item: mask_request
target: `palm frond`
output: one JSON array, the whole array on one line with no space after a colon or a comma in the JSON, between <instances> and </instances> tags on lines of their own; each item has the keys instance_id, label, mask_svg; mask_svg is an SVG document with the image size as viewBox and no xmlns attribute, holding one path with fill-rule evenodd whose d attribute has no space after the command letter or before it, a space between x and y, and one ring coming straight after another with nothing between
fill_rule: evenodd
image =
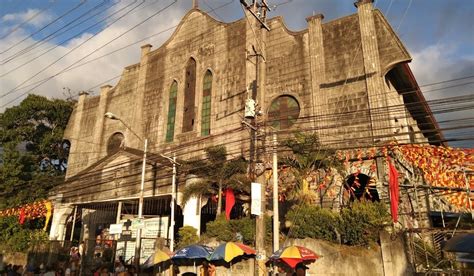
<instances>
[{"instance_id":1,"label":"palm frond","mask_svg":"<svg viewBox=\"0 0 474 276\"><path fill-rule=\"evenodd\" d=\"M184 204L190 199L193 197L205 197L210 196L214 194L217 194L217 188L213 183L203 179L204 180L199 180L190 184L186 185L182 191L183 197L182 199Z\"/></svg>"},{"instance_id":2,"label":"palm frond","mask_svg":"<svg viewBox=\"0 0 474 276\"><path fill-rule=\"evenodd\" d=\"M242 174L236 174L232 176L224 183L223 188L231 188L236 191L244 192L245 193L250 194L251 181L248 175L244 174L240 173Z\"/></svg>"}]
</instances>

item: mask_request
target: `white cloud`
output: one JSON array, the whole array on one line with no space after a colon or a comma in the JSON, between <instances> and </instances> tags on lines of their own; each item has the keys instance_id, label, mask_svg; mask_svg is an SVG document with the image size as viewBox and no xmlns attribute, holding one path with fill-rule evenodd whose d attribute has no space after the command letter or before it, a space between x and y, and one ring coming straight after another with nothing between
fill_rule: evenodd
<instances>
[{"instance_id":1,"label":"white cloud","mask_svg":"<svg viewBox=\"0 0 474 276\"><path fill-rule=\"evenodd\" d=\"M38 9L28 9L27 11L16 13L7 14L5 15L1 18L3 22L7 22L20 24L23 23L37 27L42 25L46 23L52 19L52 15L46 12L42 12Z\"/></svg>"},{"instance_id":2,"label":"white cloud","mask_svg":"<svg viewBox=\"0 0 474 276\"><path fill-rule=\"evenodd\" d=\"M178 2L158 15L119 38L113 40L172 1L157 1L152 4L146 1L142 9L138 8L133 12L113 24L95 36L91 33L84 33L62 45L58 46L49 41L37 49L1 66L0 75L11 70L29 60L27 65L22 67L7 75L0 78L0 95L6 94L15 87L36 74L38 75L21 86L23 87L52 76L74 64L76 65L103 55L171 27L177 25L183 16L189 9L189 3ZM29 92L55 98L64 98L63 87L70 88L72 94L76 95L81 91L88 89L122 73L124 67L139 62L140 46L150 42L156 50L173 32L169 31L126 48L115 53L59 75L40 86ZM6 49L24 37L24 30L20 30L0 41L0 49ZM13 48L0 56L0 61L23 48L36 42L31 37L19 46ZM0 99L0 106L9 102L29 90L32 86L16 91ZM47 49L56 46L56 48L37 59L33 59ZM6 106L17 105L26 95ZM112 16L107 20L110 24L117 16ZM124 6L131 2L123 1L118 4ZM114 85L119 81L116 79L109 84ZM97 49L106 44L108 45L97 51ZM108 10L109 15L115 11ZM94 88L94 92L98 92L98 88ZM115 7L116 11L122 7ZM57 60L54 65L49 65ZM4 108L0 108L1 113Z\"/></svg>"},{"instance_id":3,"label":"white cloud","mask_svg":"<svg viewBox=\"0 0 474 276\"><path fill-rule=\"evenodd\" d=\"M420 85L430 84L459 78L473 75L474 71L474 57L470 56L463 56L458 54L458 48L455 44L439 43L435 45L432 45L412 54L413 60L411 67L417 80ZM446 89L438 90L444 87L462 84L463 80L456 82L449 82L438 85L422 87L427 99L443 98L469 94L472 94L472 85L457 86L452 89ZM432 90L439 89L436 91Z\"/></svg>"},{"instance_id":4,"label":"white cloud","mask_svg":"<svg viewBox=\"0 0 474 276\"><path fill-rule=\"evenodd\" d=\"M451 80L470 76L474 74L474 57L466 56L459 56L457 47L453 44L445 44L442 43L433 45L413 54L413 60L411 67L418 82L427 100L437 100L460 96L473 95L474 84L472 84L472 78L456 81L449 81ZM472 128L467 128L469 121L463 120L472 117L472 110L462 110L446 112L439 111L439 110L452 108L465 107L469 102L453 102L448 105L444 104L432 106L433 111L441 129L444 129L443 134L448 139L454 139L469 136L471 136ZM473 148L473 140L450 142L450 146ZM426 84L439 83L438 82L448 81L437 85L422 86ZM464 125L464 129L459 127Z\"/></svg>"}]
</instances>

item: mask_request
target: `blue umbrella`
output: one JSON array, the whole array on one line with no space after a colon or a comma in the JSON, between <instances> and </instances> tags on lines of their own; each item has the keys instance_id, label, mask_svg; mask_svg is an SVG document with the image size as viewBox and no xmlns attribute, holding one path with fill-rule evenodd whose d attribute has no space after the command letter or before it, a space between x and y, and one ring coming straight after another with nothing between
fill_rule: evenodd
<instances>
[{"instance_id":1,"label":"blue umbrella","mask_svg":"<svg viewBox=\"0 0 474 276\"><path fill-rule=\"evenodd\" d=\"M212 254L214 250L210 247L203 245L194 244L196 245L191 245L183 248L175 252L171 259L175 264L182 265L191 263L195 266L196 264L201 262L205 260Z\"/></svg>"},{"instance_id":2,"label":"blue umbrella","mask_svg":"<svg viewBox=\"0 0 474 276\"><path fill-rule=\"evenodd\" d=\"M191 245L183 248L175 252L172 258L170 258L174 261L185 260L191 260L204 259L208 258L213 252L215 250L208 246L195 244L196 245Z\"/></svg>"}]
</instances>

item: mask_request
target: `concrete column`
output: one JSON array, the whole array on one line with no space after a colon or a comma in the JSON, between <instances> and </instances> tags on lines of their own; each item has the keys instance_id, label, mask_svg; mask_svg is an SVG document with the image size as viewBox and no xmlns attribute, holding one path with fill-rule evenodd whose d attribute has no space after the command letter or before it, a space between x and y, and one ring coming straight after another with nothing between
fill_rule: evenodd
<instances>
[{"instance_id":1,"label":"concrete column","mask_svg":"<svg viewBox=\"0 0 474 276\"><path fill-rule=\"evenodd\" d=\"M129 123L135 132L139 135L141 139L145 139L147 134L145 128L144 130L145 118L143 117L144 111L144 107L146 87L146 76L149 64L148 65L149 57L149 53L152 47L149 43L145 45L141 46L141 55L139 71L138 76L137 86L135 95L135 106L134 110L133 121ZM135 137L129 137L137 142L133 146L140 149L143 148L143 142Z\"/></svg>"},{"instance_id":2,"label":"concrete column","mask_svg":"<svg viewBox=\"0 0 474 276\"><path fill-rule=\"evenodd\" d=\"M381 72L377 36L374 19L373 5L372 4L373 0L358 0L355 4L358 9L358 13L362 48L366 80L366 84L368 96L372 130L373 142L391 139L389 138L384 138L383 136L390 133L390 129L383 129L390 125L387 104L387 99L384 80Z\"/></svg>"},{"instance_id":3,"label":"concrete column","mask_svg":"<svg viewBox=\"0 0 474 276\"><path fill-rule=\"evenodd\" d=\"M71 135L77 135L82 132L80 132L83 115L84 108L88 93L83 91L84 92L79 93L79 96L76 108L71 117L70 122L72 121L73 123ZM75 167L82 162L80 161L85 157L82 155L73 154L69 156L68 163L68 168L66 172L66 179L73 175L77 173ZM77 152L81 146L79 144L85 142L81 141L81 136L75 136L73 137L65 137L65 139L69 139L71 144L70 152Z\"/></svg>"},{"instance_id":4,"label":"concrete column","mask_svg":"<svg viewBox=\"0 0 474 276\"><path fill-rule=\"evenodd\" d=\"M106 143L107 139L103 140L104 124L104 118L105 120L104 113L108 112L107 107L107 103L108 99L112 86L106 85L101 87L99 105L96 110L96 118L93 137L94 145L95 148L94 153L96 151L94 161L97 161L102 156L102 152L104 148L104 144Z\"/></svg>"},{"instance_id":5,"label":"concrete column","mask_svg":"<svg viewBox=\"0 0 474 276\"><path fill-rule=\"evenodd\" d=\"M309 34L308 43L308 48L310 59L311 81L311 90L312 94L311 99L311 113L318 116L325 114L325 109L327 102L327 98L320 86L325 80L325 70L324 47L323 42L322 21L324 18L323 14L317 14L306 18L308 25ZM320 127L323 125L328 125L330 124L319 120L314 120L314 126L319 132L321 138L327 137L327 130Z\"/></svg>"},{"instance_id":6,"label":"concrete column","mask_svg":"<svg viewBox=\"0 0 474 276\"><path fill-rule=\"evenodd\" d=\"M189 199L188 200L184 206L182 211L183 215L183 226L191 226L197 229L197 234L200 235L201 213L201 208L200 199L196 197L193 197ZM197 181L197 177L193 175L190 175L186 177L185 185L190 185Z\"/></svg>"},{"instance_id":7,"label":"concrete column","mask_svg":"<svg viewBox=\"0 0 474 276\"><path fill-rule=\"evenodd\" d=\"M50 240L64 240L66 232L66 220L68 216L72 213L74 208L71 205L67 204L62 204L57 202L53 202L53 213L51 225L50 234L49 233Z\"/></svg>"}]
</instances>

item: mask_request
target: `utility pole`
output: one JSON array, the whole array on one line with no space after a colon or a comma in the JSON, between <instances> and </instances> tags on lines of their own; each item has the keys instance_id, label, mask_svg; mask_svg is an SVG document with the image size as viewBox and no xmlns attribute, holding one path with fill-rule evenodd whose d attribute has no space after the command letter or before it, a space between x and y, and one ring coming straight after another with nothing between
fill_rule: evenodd
<instances>
[{"instance_id":1,"label":"utility pole","mask_svg":"<svg viewBox=\"0 0 474 276\"><path fill-rule=\"evenodd\" d=\"M272 167L273 185L273 252L279 250L279 224L280 226L279 219L278 190L278 171L277 148L277 135L275 130L273 133L273 163Z\"/></svg>"},{"instance_id":2,"label":"utility pole","mask_svg":"<svg viewBox=\"0 0 474 276\"><path fill-rule=\"evenodd\" d=\"M261 69L260 64L262 60L265 61L263 43L263 29L270 31L269 27L265 23L267 12L269 8L265 0L254 0L249 5L246 0L239 0L246 11L253 16L248 19L249 23L248 27L251 28L251 32L254 36L255 44L251 43L253 53L247 55L247 58L255 57L255 77L253 82L251 94L248 98L246 104L246 109L253 106L253 116L246 111L246 118L250 119L250 123L244 122L250 129L250 175L252 182L256 182L261 184L260 196L261 200L261 205L260 213L256 218L256 251L257 251L255 271L256 275L263 276L267 274L265 263L266 261L265 242L265 213L266 201L265 194L266 180L263 173L264 168L256 168L256 162L260 162L260 154L258 144L259 125L255 116L259 114L255 107L256 102L260 100L259 108L262 109L265 91L264 87L265 77L265 68Z\"/></svg>"}]
</instances>

